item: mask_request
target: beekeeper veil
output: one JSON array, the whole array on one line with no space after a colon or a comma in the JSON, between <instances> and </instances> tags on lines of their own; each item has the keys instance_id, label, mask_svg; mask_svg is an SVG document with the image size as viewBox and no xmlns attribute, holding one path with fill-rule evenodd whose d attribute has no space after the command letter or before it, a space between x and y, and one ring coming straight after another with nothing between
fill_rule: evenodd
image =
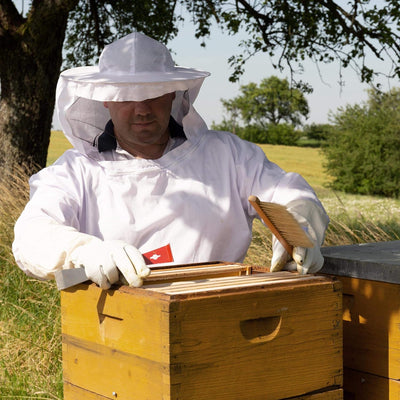
<instances>
[{"instance_id":1,"label":"beekeeper veil","mask_svg":"<svg viewBox=\"0 0 400 400\"><path fill-rule=\"evenodd\" d=\"M192 105L205 78L210 73L190 68L176 66L166 46L143 34L136 32L124 37L105 47L100 57L98 66L89 66L70 69L63 72L60 76L57 87L56 111L64 133L73 146L79 151L86 154L98 154L95 146L97 137L103 132L105 125L110 118L108 110L104 107L103 102L108 101L141 101L161 96L167 93L175 92L176 96L172 108L172 116L183 127L188 138L205 128L205 124L195 111Z\"/></svg>"}]
</instances>

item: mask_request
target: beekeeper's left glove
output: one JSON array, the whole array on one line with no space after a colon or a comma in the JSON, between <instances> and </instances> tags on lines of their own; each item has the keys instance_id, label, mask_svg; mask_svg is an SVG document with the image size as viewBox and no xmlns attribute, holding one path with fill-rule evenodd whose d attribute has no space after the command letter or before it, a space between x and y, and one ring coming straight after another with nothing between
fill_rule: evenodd
<instances>
[{"instance_id":1,"label":"beekeeper's left glove","mask_svg":"<svg viewBox=\"0 0 400 400\"><path fill-rule=\"evenodd\" d=\"M93 240L76 248L71 255L71 262L77 267L83 267L88 278L102 288L107 289L114 283L120 279L119 272L121 272L122 276L126 281L129 286L138 287L142 285L142 279L150 274L150 270L146 265L142 255L137 248L122 241L116 240L107 240L105 241L95 238Z\"/></svg>"},{"instance_id":2,"label":"beekeeper's left glove","mask_svg":"<svg viewBox=\"0 0 400 400\"><path fill-rule=\"evenodd\" d=\"M312 201L297 200L286 205L288 210L302 227L313 244L312 248L294 247L292 254L290 256L277 239L273 236L273 254L271 262L271 272L279 271L284 269L293 271L297 270L300 274L312 273L316 273L322 268L324 261L320 248L324 240L325 231L329 222L329 219L324 210L316 203Z\"/></svg>"},{"instance_id":3,"label":"beekeeper's left glove","mask_svg":"<svg viewBox=\"0 0 400 400\"><path fill-rule=\"evenodd\" d=\"M295 247L293 250L293 254L290 256L280 242L274 238L273 241L273 256L271 262L271 272L276 272L282 270L294 271L297 270L300 274L315 273L319 271L322 267L324 262L319 246L315 244L313 248Z\"/></svg>"}]
</instances>

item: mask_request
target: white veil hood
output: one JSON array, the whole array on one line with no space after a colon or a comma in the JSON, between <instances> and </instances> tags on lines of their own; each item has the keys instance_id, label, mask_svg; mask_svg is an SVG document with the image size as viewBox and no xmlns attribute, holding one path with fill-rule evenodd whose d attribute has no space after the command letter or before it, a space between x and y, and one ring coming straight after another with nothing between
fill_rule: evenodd
<instances>
[{"instance_id":1,"label":"white veil hood","mask_svg":"<svg viewBox=\"0 0 400 400\"><path fill-rule=\"evenodd\" d=\"M178 123L184 126L185 133L190 136L192 129L186 129L183 119L185 115L192 114L190 120L198 128L205 125L195 110L192 105L197 96L204 79L211 74L205 71L175 65L169 51L166 46L143 34L135 32L120 39L105 47L100 57L98 66L79 67L67 70L61 73L57 86L56 97L56 112L65 135L74 147L83 154L97 153L97 149L93 147L97 136L103 132L105 125L110 118L108 110L103 105L103 101L140 101L161 96L167 93L175 92L176 96L173 105L171 114Z\"/></svg>"}]
</instances>

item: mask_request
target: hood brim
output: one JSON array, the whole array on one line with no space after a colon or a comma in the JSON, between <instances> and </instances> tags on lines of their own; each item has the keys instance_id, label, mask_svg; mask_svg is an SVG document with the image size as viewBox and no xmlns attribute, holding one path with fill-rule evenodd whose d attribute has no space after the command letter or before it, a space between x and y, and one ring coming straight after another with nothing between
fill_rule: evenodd
<instances>
[{"instance_id":1,"label":"hood brim","mask_svg":"<svg viewBox=\"0 0 400 400\"><path fill-rule=\"evenodd\" d=\"M162 82L191 80L196 79L203 79L211 74L208 72L191 68L181 67L176 67L171 71L166 71L130 74L111 74L100 71L98 66L86 66L74 68L65 71L60 75L68 80L85 83L123 83L127 84L132 83L140 83L144 84Z\"/></svg>"}]
</instances>

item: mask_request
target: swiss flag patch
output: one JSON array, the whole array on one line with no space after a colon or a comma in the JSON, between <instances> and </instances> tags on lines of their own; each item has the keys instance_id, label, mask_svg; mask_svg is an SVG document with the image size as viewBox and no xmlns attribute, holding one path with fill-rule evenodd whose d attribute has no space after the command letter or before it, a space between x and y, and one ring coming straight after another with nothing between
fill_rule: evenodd
<instances>
[{"instance_id":1,"label":"swiss flag patch","mask_svg":"<svg viewBox=\"0 0 400 400\"><path fill-rule=\"evenodd\" d=\"M166 263L174 261L171 249L170 244L167 245L159 248L143 254L143 257L147 265L152 264L157 264Z\"/></svg>"}]
</instances>

